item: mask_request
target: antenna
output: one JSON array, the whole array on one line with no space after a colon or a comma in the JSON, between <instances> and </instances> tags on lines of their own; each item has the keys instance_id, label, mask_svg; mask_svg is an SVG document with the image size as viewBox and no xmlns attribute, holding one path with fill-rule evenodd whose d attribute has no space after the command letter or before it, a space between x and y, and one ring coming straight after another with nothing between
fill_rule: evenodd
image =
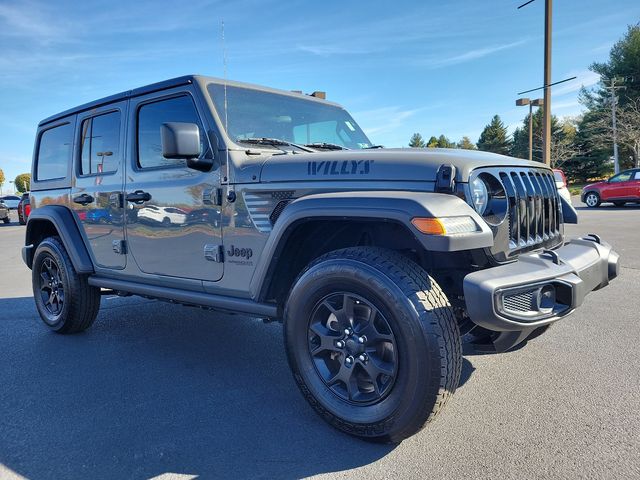
<instances>
[{"instance_id":1,"label":"antenna","mask_svg":"<svg viewBox=\"0 0 640 480\"><path fill-rule=\"evenodd\" d=\"M221 38L222 42L223 64L223 78L224 100L224 113L225 133L229 138L228 121L227 87L227 57L225 37L225 30L224 19L221 20ZM226 145L225 151L226 153L227 174L228 184L232 184L232 178L231 180L232 170L229 160L229 145ZM227 197L236 196L229 191Z\"/></svg>"}]
</instances>

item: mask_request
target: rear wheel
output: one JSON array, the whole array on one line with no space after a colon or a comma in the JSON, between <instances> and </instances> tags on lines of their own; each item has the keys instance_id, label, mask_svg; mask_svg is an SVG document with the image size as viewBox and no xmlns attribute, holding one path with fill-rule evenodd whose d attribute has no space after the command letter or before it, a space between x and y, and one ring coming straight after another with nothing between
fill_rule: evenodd
<instances>
[{"instance_id":1,"label":"rear wheel","mask_svg":"<svg viewBox=\"0 0 640 480\"><path fill-rule=\"evenodd\" d=\"M601 202L600 197L596 192L590 192L586 194L585 199L585 203L588 207L593 208L597 207L599 206Z\"/></svg>"},{"instance_id":2,"label":"rear wheel","mask_svg":"<svg viewBox=\"0 0 640 480\"><path fill-rule=\"evenodd\" d=\"M461 348L458 327L447 298L433 279L417 264L392 251L368 247L357 247L332 252L315 261L298 279L291 291L285 311L285 341L289 362L298 386L309 403L328 423L345 432L374 441L397 442L417 432L438 413L457 387L461 369Z\"/></svg>"},{"instance_id":3,"label":"rear wheel","mask_svg":"<svg viewBox=\"0 0 640 480\"><path fill-rule=\"evenodd\" d=\"M9 218L8 216L4 218L3 221L6 224L10 223L10 216Z\"/></svg>"},{"instance_id":4,"label":"rear wheel","mask_svg":"<svg viewBox=\"0 0 640 480\"><path fill-rule=\"evenodd\" d=\"M36 250L32 267L32 282L34 297L37 309L43 322L52 330L58 333L74 333L86 330L94 321L97 315L100 303L100 289L89 285L85 275L80 275L75 271L68 254L58 237L48 237L39 244Z\"/></svg>"}]
</instances>

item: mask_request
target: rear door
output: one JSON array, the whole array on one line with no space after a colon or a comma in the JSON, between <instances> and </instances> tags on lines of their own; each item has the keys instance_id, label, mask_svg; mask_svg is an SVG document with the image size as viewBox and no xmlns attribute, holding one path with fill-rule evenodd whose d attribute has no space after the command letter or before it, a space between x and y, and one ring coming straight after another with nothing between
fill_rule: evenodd
<instances>
[{"instance_id":1,"label":"rear door","mask_svg":"<svg viewBox=\"0 0 640 480\"><path fill-rule=\"evenodd\" d=\"M127 100L78 114L76 137L76 151L74 161L75 182L72 186L71 204L79 219L90 246L90 253L96 265L106 268L123 269L126 265L126 252L124 246L124 221L123 186L127 108Z\"/></svg>"},{"instance_id":2,"label":"rear door","mask_svg":"<svg viewBox=\"0 0 640 480\"><path fill-rule=\"evenodd\" d=\"M127 164L125 191L128 206L127 223L127 245L136 264L144 273L191 279L214 281L221 279L223 272L222 256L216 254L222 246L221 208L217 203L217 191L221 181L219 167L207 173L187 168L185 160L166 159L162 156L161 135L161 125L166 122L178 122L195 123L200 127L201 155L212 157L213 152L208 139L206 117L198 111L197 100L191 84L158 93L149 94L131 99L129 116L130 160Z\"/></svg>"}]
</instances>

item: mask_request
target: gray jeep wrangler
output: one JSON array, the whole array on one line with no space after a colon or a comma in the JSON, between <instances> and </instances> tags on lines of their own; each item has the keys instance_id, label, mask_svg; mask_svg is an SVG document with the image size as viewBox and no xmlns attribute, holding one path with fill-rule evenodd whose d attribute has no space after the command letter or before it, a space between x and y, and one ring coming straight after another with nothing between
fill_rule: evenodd
<instances>
[{"instance_id":1,"label":"gray jeep wrangler","mask_svg":"<svg viewBox=\"0 0 640 480\"><path fill-rule=\"evenodd\" d=\"M121 93L52 116L39 123L33 161L31 203L23 259L31 269L36 307L44 323L53 331L70 334L87 329L96 319L102 294L136 295L282 321L287 354L295 381L308 402L326 421L341 430L366 439L397 442L417 432L438 413L458 385L462 361L460 340L463 336L479 349L503 352L532 339L575 310L589 292L606 286L618 273L618 255L595 234L567 241L563 235L563 222L577 222L575 211L558 196L552 172L542 164L483 152L448 149L386 149L373 145L347 111L318 94L306 95L198 76L186 76Z\"/></svg>"}]
</instances>

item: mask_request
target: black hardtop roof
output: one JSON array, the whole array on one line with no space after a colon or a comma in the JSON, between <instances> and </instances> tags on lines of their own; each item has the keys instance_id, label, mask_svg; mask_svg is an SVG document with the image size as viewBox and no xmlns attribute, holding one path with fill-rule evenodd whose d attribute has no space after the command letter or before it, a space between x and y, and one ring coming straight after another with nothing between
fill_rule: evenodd
<instances>
[{"instance_id":1,"label":"black hardtop roof","mask_svg":"<svg viewBox=\"0 0 640 480\"><path fill-rule=\"evenodd\" d=\"M149 93L191 83L194 81L195 75L186 75L148 85L109 96L75 107L51 116L43 120L38 124L41 126L59 119L84 111L117 101Z\"/></svg>"},{"instance_id":2,"label":"black hardtop roof","mask_svg":"<svg viewBox=\"0 0 640 480\"><path fill-rule=\"evenodd\" d=\"M61 119L67 116L102 106L114 102L183 85L194 83L199 79L212 82L225 83L230 86L234 86L248 88L285 95L305 98L305 100L312 101L338 106L339 105L324 99L314 97L296 92L285 91L252 84L198 75L186 75L155 83L109 96L87 103L78 106L59 113L46 118L39 123L39 127Z\"/></svg>"}]
</instances>

